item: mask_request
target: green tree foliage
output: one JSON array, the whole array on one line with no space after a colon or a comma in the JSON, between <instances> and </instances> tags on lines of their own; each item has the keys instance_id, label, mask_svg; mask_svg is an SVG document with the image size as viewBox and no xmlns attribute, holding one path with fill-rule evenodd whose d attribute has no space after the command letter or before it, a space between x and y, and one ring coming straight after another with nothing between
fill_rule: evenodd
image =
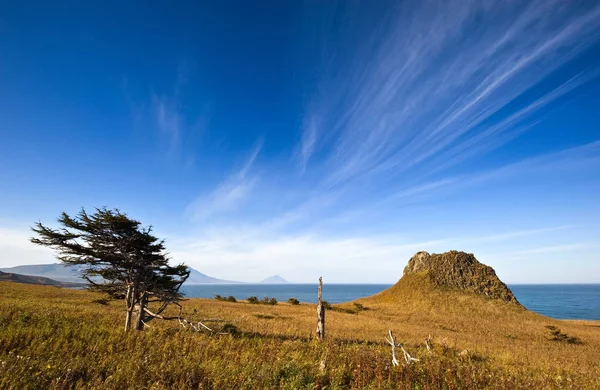
<instances>
[{"instance_id":1,"label":"green tree foliage","mask_svg":"<svg viewBox=\"0 0 600 390\"><path fill-rule=\"evenodd\" d=\"M129 330L131 326L132 312L136 309L135 329L142 330L145 322L160 315L170 303L177 303L183 296L178 290L189 275L189 269L183 264L170 267L164 243L152 234L152 227L142 227L140 222L131 219L125 214L116 209L101 208L89 215L83 208L74 218L63 212L56 221L62 226L58 229L52 229L38 222L31 229L38 235L30 239L32 243L52 248L58 252L57 259L65 264L79 267L83 277L88 281L90 289L106 293L113 298L125 300L127 310L125 330ZM157 307L154 312L149 309L151 303L156 303Z\"/></svg>"}]
</instances>

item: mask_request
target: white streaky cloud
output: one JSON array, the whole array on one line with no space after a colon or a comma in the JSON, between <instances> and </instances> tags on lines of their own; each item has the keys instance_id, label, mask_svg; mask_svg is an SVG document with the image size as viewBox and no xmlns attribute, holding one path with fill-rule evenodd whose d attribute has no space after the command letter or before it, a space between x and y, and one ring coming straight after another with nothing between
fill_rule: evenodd
<instances>
[{"instance_id":1,"label":"white streaky cloud","mask_svg":"<svg viewBox=\"0 0 600 390\"><path fill-rule=\"evenodd\" d=\"M157 125L160 131L168 137L169 141L169 153L174 153L179 146L181 135L183 119L177 108L176 103L165 97L153 96L153 104Z\"/></svg>"},{"instance_id":2,"label":"white streaky cloud","mask_svg":"<svg viewBox=\"0 0 600 390\"><path fill-rule=\"evenodd\" d=\"M371 37L374 42L380 39L384 41L375 53L358 53L356 60L346 73L355 77L338 85L326 83L309 107L337 106L328 102L333 96L341 99L342 112L326 112L322 119L338 136L329 157L327 182L331 185L338 185L370 175L384 175L396 177L415 165L423 166L424 171L437 169L446 164L450 167L461 151L469 148L469 157L500 146L514 127L529 128L525 122L531 115L590 80L584 76L574 78L557 87L547 87L541 81L598 39L600 32L600 3L579 7L574 3L554 1L539 1L520 3L466 1L460 2L440 2L436 7L422 3L401 3L387 34ZM299 149L311 150L312 126L306 126ZM541 88L541 97L527 101L516 100L535 87ZM450 157L445 161L432 159L439 154ZM347 89L353 93L347 97L336 89ZM306 117L309 123L316 113L309 110ZM499 123L492 119L508 110ZM477 18L478 26L472 23Z\"/></svg>"},{"instance_id":3,"label":"white streaky cloud","mask_svg":"<svg viewBox=\"0 0 600 390\"><path fill-rule=\"evenodd\" d=\"M579 74L543 96L498 122L475 134L467 140L449 148L444 152L435 157L435 161L438 162L438 168L434 170L449 168L451 165L495 149L511 139L511 137L506 138L495 136L515 128L520 132L525 131L531 127L530 125L524 125L520 128L516 127L526 119L539 110L597 76L598 71L584 74ZM439 150L431 150L419 158L424 160ZM534 124L541 123L538 119Z\"/></svg>"},{"instance_id":4,"label":"white streaky cloud","mask_svg":"<svg viewBox=\"0 0 600 390\"><path fill-rule=\"evenodd\" d=\"M207 130L210 122L210 105L205 101L193 117L186 116L182 104L182 92L188 83L190 73L188 64L183 62L178 65L175 81L169 89L152 93L150 97L149 111L144 110L143 116L149 116L151 122L158 131L166 146L166 152L169 157L177 159L185 167L191 168L194 164L194 157L185 145L188 140ZM135 116L138 117L143 114L134 111ZM195 107L199 102L195 102Z\"/></svg>"},{"instance_id":5,"label":"white streaky cloud","mask_svg":"<svg viewBox=\"0 0 600 390\"><path fill-rule=\"evenodd\" d=\"M47 248L36 245L30 242L30 239L34 234L29 227L21 226L11 226L9 227L0 227L0 267L9 267L26 264L33 264L54 263L58 261L54 258L54 252Z\"/></svg>"},{"instance_id":6,"label":"white streaky cloud","mask_svg":"<svg viewBox=\"0 0 600 390\"><path fill-rule=\"evenodd\" d=\"M287 279L293 282L308 282L317 280L320 275L330 282L368 282L362 274L352 274L347 271L363 268L366 262L377 260L378 266L393 265L394 276L389 281L399 278L408 258L417 251L432 246L435 242L407 243L393 244L367 239L336 239L326 240L308 236L294 236L263 241L245 242L241 243L232 236L211 244L207 243L207 238L173 250L171 254L176 262L183 262L210 275L230 280L251 281L258 281L274 273L289 275ZM371 282L378 280L374 277Z\"/></svg>"},{"instance_id":7,"label":"white streaky cloud","mask_svg":"<svg viewBox=\"0 0 600 390\"><path fill-rule=\"evenodd\" d=\"M260 140L255 143L248 157L240 168L228 177L209 193L201 195L190 204L187 208L187 213L193 221L199 222L224 212L235 210L242 204L253 190L258 181L258 175L252 173L252 168L262 148L263 142Z\"/></svg>"},{"instance_id":8,"label":"white streaky cloud","mask_svg":"<svg viewBox=\"0 0 600 390\"><path fill-rule=\"evenodd\" d=\"M404 200L409 201L417 195L423 200L438 196L443 196L450 191L464 190L466 188L487 183L493 184L495 180L510 177L518 177L535 172L555 170L559 167L564 170L572 170L577 166L596 166L600 167L600 141L595 141L588 144L578 146L517 161L494 169L490 169L476 173L446 178L402 189L378 202L373 202L377 207L384 208L393 203L397 205Z\"/></svg>"},{"instance_id":9,"label":"white streaky cloud","mask_svg":"<svg viewBox=\"0 0 600 390\"><path fill-rule=\"evenodd\" d=\"M492 242L501 242L516 238L531 236L571 229L575 227L572 225L566 225L564 226L560 226L543 228L522 230L515 231L469 238L457 238L449 239L449 241L460 243L468 243L470 244Z\"/></svg>"},{"instance_id":10,"label":"white streaky cloud","mask_svg":"<svg viewBox=\"0 0 600 390\"><path fill-rule=\"evenodd\" d=\"M550 245L515 251L497 253L497 251L491 252L481 256L493 263L500 264L511 261L554 261L558 258L567 261L573 261L572 256L577 256L582 253L590 254L590 251L595 250L600 247L597 243L578 243L555 245Z\"/></svg>"},{"instance_id":11,"label":"white streaky cloud","mask_svg":"<svg viewBox=\"0 0 600 390\"><path fill-rule=\"evenodd\" d=\"M397 8L356 53L337 53L335 46L324 52L329 66L315 96L308 101L298 140L287 156L288 169L280 169L279 161L262 168L260 180L255 166L263 144L259 142L240 166L202 194L186 208L192 221L199 222L184 236L175 237L171 255L209 275L231 280L257 281L276 272L295 282L310 282L322 275L330 282L396 282L408 258L418 250L438 252L454 249L469 251L485 262L487 253L511 254L511 258L536 259L550 253L568 256L568 247L577 251L583 238L572 238L582 221L574 217L550 215L511 209L510 200L495 199L514 183L535 184L538 175L564 178L563 183L582 183L600 163L600 140L560 151L545 152L542 146L524 159L506 155L506 160L487 159L484 166L466 165L544 123L544 115L597 79L600 64L588 64L585 70L563 66L600 39L600 3L578 3L555 0L523 2L453 1L399 2ZM503 258L490 255L491 265L503 267ZM541 248L553 248L553 252L541 252ZM352 59L341 64L336 58ZM565 187L556 190L562 197Z\"/></svg>"},{"instance_id":12,"label":"white streaky cloud","mask_svg":"<svg viewBox=\"0 0 600 390\"><path fill-rule=\"evenodd\" d=\"M264 140L260 139L255 142L250 154L242 168L239 170L238 177L242 179L246 177L250 171L256 159L260 153L262 149L263 145L263 141Z\"/></svg>"},{"instance_id":13,"label":"white streaky cloud","mask_svg":"<svg viewBox=\"0 0 600 390\"><path fill-rule=\"evenodd\" d=\"M494 244L517 242L524 237L537 236L543 238L548 234L570 229L569 225L553 227L514 231L470 237L443 237L426 241L411 241L402 238L400 234L389 234L367 237L324 237L305 235L271 236L271 232L257 232L250 234L243 230L213 230L204 236L183 238L169 241L173 248L171 255L176 262L183 262L207 274L224 279L243 281L258 281L274 273L288 275L287 280L300 283L317 280L321 273L330 282L394 282L402 275L402 271L411 256L422 250L435 254L456 248L456 244L467 250L475 247L479 249L476 255L490 252ZM563 251L580 248L582 244L570 244L509 253L510 257L554 251ZM502 259L509 258L508 254L485 256L501 264ZM387 280L381 273L382 268L386 270Z\"/></svg>"},{"instance_id":14,"label":"white streaky cloud","mask_svg":"<svg viewBox=\"0 0 600 390\"><path fill-rule=\"evenodd\" d=\"M308 163L315 150L317 140L318 130L320 124L317 118L313 116L305 120L302 136L299 147L295 150L295 159L297 160L301 175L305 172Z\"/></svg>"},{"instance_id":15,"label":"white streaky cloud","mask_svg":"<svg viewBox=\"0 0 600 390\"><path fill-rule=\"evenodd\" d=\"M553 253L567 251L571 251L579 249L588 248L596 248L600 246L600 245L596 244L584 243L575 243L577 244L555 245L542 247L500 254L500 256L512 257L520 255L538 254Z\"/></svg>"}]
</instances>

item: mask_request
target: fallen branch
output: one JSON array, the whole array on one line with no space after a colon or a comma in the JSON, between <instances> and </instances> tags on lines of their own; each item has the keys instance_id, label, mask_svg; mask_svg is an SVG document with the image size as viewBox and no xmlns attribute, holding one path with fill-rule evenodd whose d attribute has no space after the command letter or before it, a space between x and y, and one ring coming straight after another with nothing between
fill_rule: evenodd
<instances>
[{"instance_id":1,"label":"fallen branch","mask_svg":"<svg viewBox=\"0 0 600 390\"><path fill-rule=\"evenodd\" d=\"M392 364L395 366L399 366L399 363L396 356L396 347L400 347L403 352L405 360L407 365L410 365L412 361L419 361L419 359L414 358L404 349L402 344L400 343L396 343L395 339L393 335L392 330L389 330L389 338L385 338L387 342L391 345L392 349Z\"/></svg>"},{"instance_id":2,"label":"fallen branch","mask_svg":"<svg viewBox=\"0 0 600 390\"><path fill-rule=\"evenodd\" d=\"M406 360L407 365L411 365L409 364L413 361L419 362L419 359L414 358L403 348L402 344L399 344L399 345L402 350L404 354L405 362Z\"/></svg>"},{"instance_id":3,"label":"fallen branch","mask_svg":"<svg viewBox=\"0 0 600 390\"><path fill-rule=\"evenodd\" d=\"M204 324L202 321L209 322L225 322L224 320L218 319L212 319L202 320L198 321L196 326L193 322L181 317L182 308L179 304L179 312L177 316L168 317L153 312L146 308L144 308L144 312L152 317L161 319L166 320L173 320L177 319L182 327L186 330L186 324L190 326L194 330L198 332L204 329L208 331L213 334L221 335L228 334L227 332L217 331L212 329Z\"/></svg>"},{"instance_id":4,"label":"fallen branch","mask_svg":"<svg viewBox=\"0 0 600 390\"><path fill-rule=\"evenodd\" d=\"M391 345L392 349L392 364L395 366L399 366L399 364L396 357L396 349L397 345L396 345L394 337L392 333L392 330L389 330L389 340L387 337L385 338L387 342Z\"/></svg>"}]
</instances>

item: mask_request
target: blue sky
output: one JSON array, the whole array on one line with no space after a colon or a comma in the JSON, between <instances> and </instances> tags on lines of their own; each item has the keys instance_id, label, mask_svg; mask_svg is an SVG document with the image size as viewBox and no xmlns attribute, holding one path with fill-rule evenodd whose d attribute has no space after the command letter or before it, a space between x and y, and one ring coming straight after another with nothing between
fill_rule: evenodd
<instances>
[{"instance_id":1,"label":"blue sky","mask_svg":"<svg viewBox=\"0 0 600 390\"><path fill-rule=\"evenodd\" d=\"M327 282L395 283L414 251L437 252L456 249L473 253L509 283L600 282L600 124L600 2L552 1L460 1L245 2L138 2L3 2L0 6L0 266L54 262L51 252L28 243L29 225L38 220L50 224L62 210L75 213L82 207L117 207L154 228L166 241L172 257L214 277L255 282L276 273L293 282L314 282L321 274Z\"/></svg>"}]
</instances>

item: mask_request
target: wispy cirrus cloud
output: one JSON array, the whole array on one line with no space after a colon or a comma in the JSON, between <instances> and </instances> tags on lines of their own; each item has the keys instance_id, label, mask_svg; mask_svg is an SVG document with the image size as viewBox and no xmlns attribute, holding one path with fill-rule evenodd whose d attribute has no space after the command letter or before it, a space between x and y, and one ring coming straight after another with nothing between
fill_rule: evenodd
<instances>
[{"instance_id":1,"label":"wispy cirrus cloud","mask_svg":"<svg viewBox=\"0 0 600 390\"><path fill-rule=\"evenodd\" d=\"M208 218L219 214L237 209L246 199L250 194L258 180L258 175L252 171L255 161L259 155L263 145L263 140L258 140L255 144L246 160L239 168L227 177L213 189L210 193L202 195L192 202L187 208L187 214L195 221L202 221Z\"/></svg>"},{"instance_id":2,"label":"wispy cirrus cloud","mask_svg":"<svg viewBox=\"0 0 600 390\"><path fill-rule=\"evenodd\" d=\"M295 151L295 156L294 156L298 163L301 174L306 171L307 165L315 150L319 128L320 122L316 117L313 116L306 119L302 133L302 138L299 145Z\"/></svg>"},{"instance_id":3,"label":"wispy cirrus cloud","mask_svg":"<svg viewBox=\"0 0 600 390\"><path fill-rule=\"evenodd\" d=\"M600 6L594 4L583 6L557 1L540 1L527 3L483 2L472 1L450 2L402 3L389 19L387 29L372 38L373 42L380 42L372 52L358 53L356 60L346 72L352 78L339 84L326 83L309 107L340 106L342 111L331 111L322 119L338 135L329 155L327 180L331 183L341 183L375 175L398 176L411 174L413 169L439 170L465 159L463 151L471 158L499 147L512 138L506 132L527 131L530 117L591 79L587 72L560 83L540 84L548 76L584 49L598 40L600 32ZM313 126L305 126L302 139L312 140L315 136ZM534 87L539 87L538 97L523 96ZM330 102L332 96L342 99L337 105ZM341 96L336 89L346 89L349 93ZM308 111L307 119L315 113ZM300 145L313 145L303 141Z\"/></svg>"},{"instance_id":4,"label":"wispy cirrus cloud","mask_svg":"<svg viewBox=\"0 0 600 390\"><path fill-rule=\"evenodd\" d=\"M175 252L191 261L202 252L219 264L236 264L261 279L269 269L286 270L298 276L297 281L312 280L325 264L330 267L329 280L350 281L354 271L367 278L368 268L361 261L400 269L415 250L481 249L485 253L498 252L497 243L524 247L523 251L552 246L564 231L571 231L574 221L568 218L549 218L544 224L519 218L506 201L504 215L498 216L497 204L485 201L492 189L502 192L505 180L535 181L538 174L552 176L559 165L564 172L575 172L580 167L599 166L598 141L556 151L537 150L525 157L508 158L491 165L477 167L478 157L495 151L543 123L545 114L598 78L599 64L565 70L565 64L600 41L600 4L534 0L530 3L467 0L463 1L402 2L377 26L354 53L340 53L335 45L327 45L321 82L307 103L297 143L289 152L292 166L269 165L261 179L268 183L269 191L257 191L253 168L254 157L241 169L208 190L188 208L193 219L204 221L229 212L235 222L214 223ZM471 192L470 200L490 208L473 210L468 203L455 212L445 198L459 192ZM251 218L238 206L267 199L272 205ZM566 237L561 247L577 246L577 239ZM234 274L218 274L219 265L212 270L218 276L235 279ZM494 216L499 227L481 221Z\"/></svg>"},{"instance_id":5,"label":"wispy cirrus cloud","mask_svg":"<svg viewBox=\"0 0 600 390\"><path fill-rule=\"evenodd\" d=\"M185 125L184 120L177 106L177 103L175 99L164 96L160 96L153 95L153 105L156 123L159 130L166 136L169 141L169 152L172 153L178 149L180 144L182 128Z\"/></svg>"},{"instance_id":6,"label":"wispy cirrus cloud","mask_svg":"<svg viewBox=\"0 0 600 390\"><path fill-rule=\"evenodd\" d=\"M194 162L194 152L190 151L190 144L197 140L201 134L207 131L210 123L210 108L207 102L202 103L195 111L195 116L189 116L189 111L185 109L183 104L185 100L183 96L188 88L190 73L190 66L185 62L181 62L178 66L174 83L168 89L158 92L153 92L150 99L149 110L150 121L158 131L168 156L176 160L184 161L186 166L191 166Z\"/></svg>"}]
</instances>

